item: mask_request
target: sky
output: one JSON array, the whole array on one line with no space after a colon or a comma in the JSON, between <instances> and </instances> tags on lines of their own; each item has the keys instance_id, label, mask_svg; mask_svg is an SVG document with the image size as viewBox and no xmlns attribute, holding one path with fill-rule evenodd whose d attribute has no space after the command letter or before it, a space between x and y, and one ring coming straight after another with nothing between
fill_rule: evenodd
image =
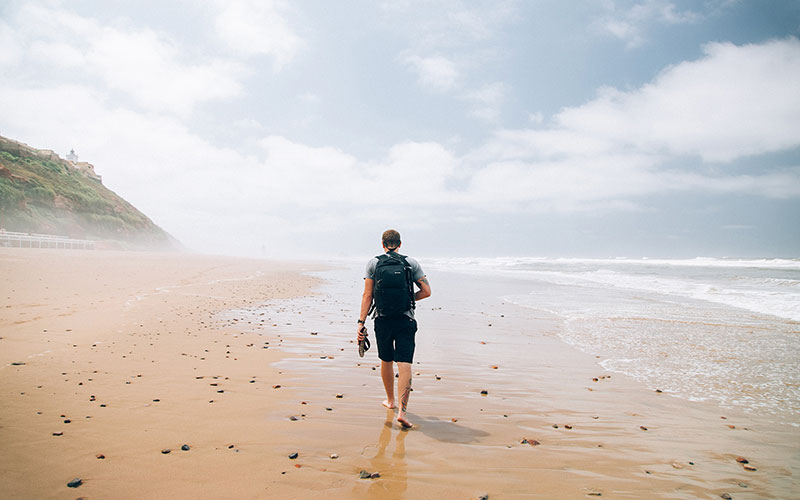
<instances>
[{"instance_id":1,"label":"sky","mask_svg":"<svg viewBox=\"0 0 800 500\"><path fill-rule=\"evenodd\" d=\"M389 227L401 231L404 252L417 256L661 257L800 257L800 2L787 0L573 0L489 1L165 0L0 0L0 134L65 156L72 148L103 177L103 183L133 204L190 249L205 253L267 257L344 257L379 253L381 232Z\"/></svg>"}]
</instances>

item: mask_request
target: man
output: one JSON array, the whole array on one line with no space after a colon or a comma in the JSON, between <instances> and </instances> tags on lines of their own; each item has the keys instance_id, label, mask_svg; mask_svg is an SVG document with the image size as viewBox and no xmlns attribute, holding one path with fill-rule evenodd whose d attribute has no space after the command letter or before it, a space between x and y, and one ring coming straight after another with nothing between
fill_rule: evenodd
<instances>
[{"instance_id":1,"label":"man","mask_svg":"<svg viewBox=\"0 0 800 500\"><path fill-rule=\"evenodd\" d=\"M410 270L410 280L417 286L418 290L410 289L409 294L413 294L413 302L409 300L407 309L397 314L386 314L382 307L376 307L374 327L378 349L378 355L381 361L381 375L387 398L382 404L387 408L396 409L394 389L394 367L393 363L397 363L398 375L398 390L400 407L397 416L397 420L401 427L408 429L413 427L406 414L411 388L411 368L415 346L414 336L417 330L417 324L414 318L414 302L429 297L431 293L430 285L418 262L412 258L403 256L397 253L401 245L400 234L391 228L382 234L382 244L385 256L375 257L368 262L365 275L365 283L358 323L358 341L361 342L367 334L364 324L371 309L375 297L376 273L382 260L390 259L403 262Z\"/></svg>"}]
</instances>

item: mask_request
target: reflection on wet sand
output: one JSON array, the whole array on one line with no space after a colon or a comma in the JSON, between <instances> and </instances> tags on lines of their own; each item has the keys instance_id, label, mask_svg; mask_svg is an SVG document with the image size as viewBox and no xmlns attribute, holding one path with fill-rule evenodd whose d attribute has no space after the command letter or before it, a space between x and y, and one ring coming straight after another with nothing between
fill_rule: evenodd
<instances>
[{"instance_id":1,"label":"reflection on wet sand","mask_svg":"<svg viewBox=\"0 0 800 500\"><path fill-rule=\"evenodd\" d=\"M368 499L395 499L404 498L407 488L407 473L408 467L405 457L405 440L409 433L405 430L396 430L395 443L391 454L387 455L387 449L390 444L393 428L394 411L387 409L385 421L382 425L378 440L376 453L370 460L370 472L379 472L381 476L381 481L373 481L368 490Z\"/></svg>"}]
</instances>

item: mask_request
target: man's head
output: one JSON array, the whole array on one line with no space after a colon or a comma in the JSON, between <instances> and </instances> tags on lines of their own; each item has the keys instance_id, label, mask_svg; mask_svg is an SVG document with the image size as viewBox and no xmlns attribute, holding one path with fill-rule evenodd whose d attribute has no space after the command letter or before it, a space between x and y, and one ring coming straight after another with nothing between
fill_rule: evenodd
<instances>
[{"instance_id":1,"label":"man's head","mask_svg":"<svg viewBox=\"0 0 800 500\"><path fill-rule=\"evenodd\" d=\"M401 238L399 232L393 229L389 229L384 232L382 236L382 244L385 250L395 250L400 247L401 243Z\"/></svg>"}]
</instances>

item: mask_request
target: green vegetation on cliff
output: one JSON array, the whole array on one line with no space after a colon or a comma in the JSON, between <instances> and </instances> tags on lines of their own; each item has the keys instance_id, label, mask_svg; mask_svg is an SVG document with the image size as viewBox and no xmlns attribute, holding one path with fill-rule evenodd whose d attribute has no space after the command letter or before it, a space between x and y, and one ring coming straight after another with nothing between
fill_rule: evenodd
<instances>
[{"instance_id":1,"label":"green vegetation on cliff","mask_svg":"<svg viewBox=\"0 0 800 500\"><path fill-rule=\"evenodd\" d=\"M104 186L90 164L70 162L61 158L54 152L47 150L39 150L0 136L0 227L10 231L54 234L80 239L113 240L128 248L177 248L180 244L129 203Z\"/></svg>"}]
</instances>

